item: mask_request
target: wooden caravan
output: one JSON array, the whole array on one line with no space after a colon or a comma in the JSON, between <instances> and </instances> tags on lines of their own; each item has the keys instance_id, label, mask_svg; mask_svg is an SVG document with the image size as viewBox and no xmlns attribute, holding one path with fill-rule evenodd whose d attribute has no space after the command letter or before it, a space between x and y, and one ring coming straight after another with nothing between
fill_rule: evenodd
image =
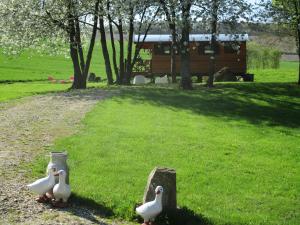
<instances>
[{"instance_id":1,"label":"wooden caravan","mask_svg":"<svg viewBox=\"0 0 300 225\"><path fill-rule=\"evenodd\" d=\"M171 35L147 35L143 43L144 35L135 35L134 39L134 43L143 49L149 51L150 55L150 60L139 59L134 68L133 73L135 75L141 75L150 76L170 74L171 66L171 58L170 54L171 42ZM245 76L247 71L246 54L246 42L248 39L248 34L233 34L229 35L221 34L217 36L218 45L216 53L216 72L226 67L234 76ZM207 34L192 34L190 37L190 65L191 75L200 76L206 76L209 72L210 46L211 35ZM179 51L177 51L176 62L176 73L180 73L180 56Z\"/></svg>"}]
</instances>

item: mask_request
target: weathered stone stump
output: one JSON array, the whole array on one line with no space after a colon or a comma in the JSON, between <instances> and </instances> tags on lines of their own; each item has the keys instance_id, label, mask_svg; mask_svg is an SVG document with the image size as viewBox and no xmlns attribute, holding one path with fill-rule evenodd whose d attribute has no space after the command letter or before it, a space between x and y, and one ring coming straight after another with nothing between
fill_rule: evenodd
<instances>
[{"instance_id":1,"label":"weathered stone stump","mask_svg":"<svg viewBox=\"0 0 300 225\"><path fill-rule=\"evenodd\" d=\"M237 81L237 79L234 73L227 67L223 67L223 68L214 74L214 77L216 82L227 81Z\"/></svg>"},{"instance_id":2,"label":"weathered stone stump","mask_svg":"<svg viewBox=\"0 0 300 225\"><path fill-rule=\"evenodd\" d=\"M149 175L147 185L144 194L143 203L151 201L155 198L155 188L158 186L162 186L164 190L163 195L162 203L163 207L163 210L174 210L177 208L176 191L176 172L174 169L166 168L161 168L155 167Z\"/></svg>"}]
</instances>

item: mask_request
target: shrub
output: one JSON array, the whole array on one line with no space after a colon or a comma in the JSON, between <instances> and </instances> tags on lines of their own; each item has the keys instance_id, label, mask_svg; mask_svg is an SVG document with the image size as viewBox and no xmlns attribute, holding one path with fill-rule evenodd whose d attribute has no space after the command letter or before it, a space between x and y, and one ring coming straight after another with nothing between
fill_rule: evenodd
<instances>
[{"instance_id":1,"label":"shrub","mask_svg":"<svg viewBox=\"0 0 300 225\"><path fill-rule=\"evenodd\" d=\"M252 42L249 42L247 48L247 65L249 69L269 69L267 68L278 69L279 67L280 60L281 56L281 53L279 49L267 47L262 46Z\"/></svg>"}]
</instances>

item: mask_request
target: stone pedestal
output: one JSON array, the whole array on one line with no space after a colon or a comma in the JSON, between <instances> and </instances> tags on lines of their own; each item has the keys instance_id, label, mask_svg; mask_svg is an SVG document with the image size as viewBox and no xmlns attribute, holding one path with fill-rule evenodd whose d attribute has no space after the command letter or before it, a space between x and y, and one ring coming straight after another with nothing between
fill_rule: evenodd
<instances>
[{"instance_id":1,"label":"stone pedestal","mask_svg":"<svg viewBox=\"0 0 300 225\"><path fill-rule=\"evenodd\" d=\"M166 168L159 168L157 167L153 169L153 171L149 174L147 185L144 194L143 203L148 202L154 200L155 196L155 188L158 186L162 186L164 190L163 195L162 203L163 205L163 210L173 210L177 208L176 191L176 172L174 169Z\"/></svg>"},{"instance_id":2,"label":"stone pedestal","mask_svg":"<svg viewBox=\"0 0 300 225\"><path fill-rule=\"evenodd\" d=\"M58 171L60 170L64 170L65 171L67 175L66 178L66 183L69 184L69 171L67 163L67 153L65 152L51 152L50 155L50 161L47 167L47 176L49 172L49 170L52 166L53 167ZM58 176L56 176L55 179L56 179L56 183L58 183Z\"/></svg>"}]
</instances>

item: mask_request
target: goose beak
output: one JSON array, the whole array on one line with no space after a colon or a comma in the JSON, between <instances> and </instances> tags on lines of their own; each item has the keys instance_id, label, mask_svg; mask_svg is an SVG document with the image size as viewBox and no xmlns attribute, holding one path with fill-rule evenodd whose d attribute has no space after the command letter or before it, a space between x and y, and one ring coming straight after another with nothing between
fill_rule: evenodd
<instances>
[{"instance_id":1,"label":"goose beak","mask_svg":"<svg viewBox=\"0 0 300 225\"><path fill-rule=\"evenodd\" d=\"M59 173L57 171L55 174L54 172L54 176L59 176Z\"/></svg>"},{"instance_id":2,"label":"goose beak","mask_svg":"<svg viewBox=\"0 0 300 225\"><path fill-rule=\"evenodd\" d=\"M159 189L156 193L157 195L161 193Z\"/></svg>"}]
</instances>

